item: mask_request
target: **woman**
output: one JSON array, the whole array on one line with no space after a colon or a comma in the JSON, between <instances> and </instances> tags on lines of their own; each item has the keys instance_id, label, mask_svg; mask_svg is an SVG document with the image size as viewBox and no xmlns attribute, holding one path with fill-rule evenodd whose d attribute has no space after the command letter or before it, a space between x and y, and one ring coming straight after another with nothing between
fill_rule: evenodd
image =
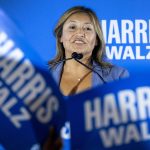
<instances>
[{"instance_id":1,"label":"woman","mask_svg":"<svg viewBox=\"0 0 150 150\"><path fill-rule=\"evenodd\" d=\"M60 88L64 95L69 96L67 95L75 94L92 87L109 82L115 80L128 76L128 72L124 69L110 64L104 61L105 53L105 44L101 28L97 17L95 13L91 9L79 6L78 7L74 7L65 12L58 22L58 23L55 29L55 33L57 45L57 54L55 58L49 62L50 67L53 75L60 87ZM60 149L61 143L59 138L52 138L48 140L46 146L44 150L48 150L47 146L52 149ZM81 63L85 64L87 67L84 66L74 59L70 59L74 52L79 53L83 55L83 59L80 59ZM90 69L87 68L92 68L92 72ZM64 64L64 60L66 60ZM51 134L54 132L50 132ZM51 148L56 147L58 148Z\"/></svg>"},{"instance_id":2,"label":"woman","mask_svg":"<svg viewBox=\"0 0 150 150\"><path fill-rule=\"evenodd\" d=\"M101 84L118 79L128 76L128 72L124 69L110 64L104 61L105 51L105 44L102 32L102 30L97 17L95 13L91 9L79 6L78 7L74 7L65 12L58 22L58 23L55 29L55 32L57 44L57 53L56 58L49 62L49 64L52 69L52 73L58 84L59 84L60 88L64 95L69 95L74 94L95 86ZM84 57L80 61L87 66L93 69L94 72L87 68L82 65L74 59L68 60L64 63L55 63L64 59L71 58L73 52L82 53Z\"/></svg>"}]
</instances>

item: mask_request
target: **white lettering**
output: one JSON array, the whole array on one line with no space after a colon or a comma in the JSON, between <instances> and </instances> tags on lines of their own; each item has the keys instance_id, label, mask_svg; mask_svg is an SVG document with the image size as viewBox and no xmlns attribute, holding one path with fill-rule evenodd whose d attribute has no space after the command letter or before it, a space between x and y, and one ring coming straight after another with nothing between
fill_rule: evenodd
<instances>
[{"instance_id":1,"label":"white lettering","mask_svg":"<svg viewBox=\"0 0 150 150\"><path fill-rule=\"evenodd\" d=\"M11 72L12 71L13 71L16 66L23 57L23 53L18 49L14 49L16 50L10 52L9 55L1 60L0 61L0 68L2 68L0 71L1 75L2 76L0 77L5 79Z\"/></svg>"},{"instance_id":2,"label":"white lettering","mask_svg":"<svg viewBox=\"0 0 150 150\"><path fill-rule=\"evenodd\" d=\"M140 134L136 126L137 125L131 124L129 126L128 124L125 134L125 143L127 144L131 142L132 141L139 142L140 140Z\"/></svg>"},{"instance_id":3,"label":"white lettering","mask_svg":"<svg viewBox=\"0 0 150 150\"><path fill-rule=\"evenodd\" d=\"M53 114L52 116L53 112L55 112L59 109L59 105L58 100L55 96L51 96L48 100L47 103L46 108L42 107L39 108L37 112L37 118L38 118L40 122L44 123L48 123L52 118Z\"/></svg>"},{"instance_id":4,"label":"white lettering","mask_svg":"<svg viewBox=\"0 0 150 150\"><path fill-rule=\"evenodd\" d=\"M34 73L34 69L29 60L25 60L24 63L19 66L11 75L12 76L9 76L6 80L7 84L12 85L10 84L14 83L12 87L13 91L15 92L19 90L19 88L21 88L25 82L28 82L26 81L30 80ZM15 80L15 84L14 82Z\"/></svg>"},{"instance_id":5,"label":"white lettering","mask_svg":"<svg viewBox=\"0 0 150 150\"><path fill-rule=\"evenodd\" d=\"M20 110L20 114L16 114L11 117L11 120L17 128L21 128L21 123L22 121L26 121L31 119L31 115L29 113L25 108L21 107Z\"/></svg>"},{"instance_id":6,"label":"white lettering","mask_svg":"<svg viewBox=\"0 0 150 150\"><path fill-rule=\"evenodd\" d=\"M138 107L137 105L139 112L139 116L141 120L143 120L147 118L148 117L150 117L150 87L140 87L136 89L136 91L138 99Z\"/></svg>"},{"instance_id":7,"label":"white lettering","mask_svg":"<svg viewBox=\"0 0 150 150\"><path fill-rule=\"evenodd\" d=\"M110 123L110 121L114 122L112 123L116 125L120 123L119 117L120 118L118 114L119 114L116 103L116 100L114 94L107 94L104 98L104 107L103 105L104 111L103 109L104 113L103 115L104 119L103 121L105 126L107 127Z\"/></svg>"},{"instance_id":8,"label":"white lettering","mask_svg":"<svg viewBox=\"0 0 150 150\"><path fill-rule=\"evenodd\" d=\"M113 39L117 42L115 43L120 43L121 42L120 39L119 28L117 20L111 20L110 22L110 26L108 36L108 43L112 43Z\"/></svg>"},{"instance_id":9,"label":"white lettering","mask_svg":"<svg viewBox=\"0 0 150 150\"><path fill-rule=\"evenodd\" d=\"M141 43L139 42L147 43L148 42L147 31L147 24L145 20L135 20L135 30L136 34L135 39L136 43Z\"/></svg>"},{"instance_id":10,"label":"white lettering","mask_svg":"<svg viewBox=\"0 0 150 150\"><path fill-rule=\"evenodd\" d=\"M121 116L123 124L124 123L125 123L129 121L129 115L131 120L132 121L136 121L138 119L136 105L136 99L134 91L130 90L122 90L124 91L120 91L118 94L119 103Z\"/></svg>"},{"instance_id":11,"label":"white lettering","mask_svg":"<svg viewBox=\"0 0 150 150\"><path fill-rule=\"evenodd\" d=\"M123 142L124 127L122 126L121 125L118 129L114 128L111 128L107 130L109 131L105 130L100 130L99 134L101 139L102 139L102 141L104 145L104 146L108 148L114 146L112 145L116 145L118 146L122 144Z\"/></svg>"},{"instance_id":12,"label":"white lettering","mask_svg":"<svg viewBox=\"0 0 150 150\"><path fill-rule=\"evenodd\" d=\"M127 43L127 39L130 39L128 40L130 44L131 43L134 43L133 28L133 22L130 20L122 20L121 24L122 34L121 33L122 37L122 43Z\"/></svg>"},{"instance_id":13,"label":"white lettering","mask_svg":"<svg viewBox=\"0 0 150 150\"><path fill-rule=\"evenodd\" d=\"M92 102L88 101L87 100L84 104L85 123L85 127L86 131L91 131L93 129L93 125L92 121L93 122L92 120L96 121L95 122L95 126L96 128L100 128L102 123L102 118L100 117L101 115L101 108L100 110L101 106L100 108L101 105L100 100L99 98L95 98L93 102L93 110L92 107Z\"/></svg>"}]
</instances>

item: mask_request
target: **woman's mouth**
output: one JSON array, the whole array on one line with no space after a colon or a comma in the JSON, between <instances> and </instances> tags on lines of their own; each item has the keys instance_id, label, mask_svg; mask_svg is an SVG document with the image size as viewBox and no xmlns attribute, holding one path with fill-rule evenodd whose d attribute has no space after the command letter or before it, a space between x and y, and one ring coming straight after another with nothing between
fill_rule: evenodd
<instances>
[{"instance_id":1,"label":"woman's mouth","mask_svg":"<svg viewBox=\"0 0 150 150\"><path fill-rule=\"evenodd\" d=\"M86 44L85 40L81 38L77 38L73 40L73 43L78 44Z\"/></svg>"},{"instance_id":2,"label":"woman's mouth","mask_svg":"<svg viewBox=\"0 0 150 150\"><path fill-rule=\"evenodd\" d=\"M77 44L85 44L85 42L80 40L75 40L74 43Z\"/></svg>"}]
</instances>

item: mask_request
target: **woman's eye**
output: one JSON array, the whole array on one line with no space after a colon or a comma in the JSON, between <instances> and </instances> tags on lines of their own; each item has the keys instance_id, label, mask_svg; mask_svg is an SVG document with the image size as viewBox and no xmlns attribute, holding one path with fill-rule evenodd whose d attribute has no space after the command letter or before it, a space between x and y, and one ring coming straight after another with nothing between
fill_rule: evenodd
<instances>
[{"instance_id":1,"label":"woman's eye","mask_svg":"<svg viewBox=\"0 0 150 150\"><path fill-rule=\"evenodd\" d=\"M92 29L89 27L85 27L86 32L87 31L91 31Z\"/></svg>"},{"instance_id":2,"label":"woman's eye","mask_svg":"<svg viewBox=\"0 0 150 150\"><path fill-rule=\"evenodd\" d=\"M75 26L69 26L69 29L73 29L71 30L75 29Z\"/></svg>"},{"instance_id":3,"label":"woman's eye","mask_svg":"<svg viewBox=\"0 0 150 150\"><path fill-rule=\"evenodd\" d=\"M92 29L88 27L87 30L91 30Z\"/></svg>"}]
</instances>

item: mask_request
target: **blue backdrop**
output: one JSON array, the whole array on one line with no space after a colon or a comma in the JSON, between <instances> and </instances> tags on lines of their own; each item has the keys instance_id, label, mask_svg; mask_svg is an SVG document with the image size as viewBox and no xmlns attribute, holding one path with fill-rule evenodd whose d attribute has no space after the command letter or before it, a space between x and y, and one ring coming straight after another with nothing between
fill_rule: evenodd
<instances>
[{"instance_id":1,"label":"blue backdrop","mask_svg":"<svg viewBox=\"0 0 150 150\"><path fill-rule=\"evenodd\" d=\"M147 68L148 68L150 56L150 49L149 45L150 41L150 37L149 32L150 24L149 17L150 19L149 9L150 1L148 0L111 0L87 0L57 0L53 1L47 0L44 1L40 0L37 1L33 0L32 1L26 0L19 1L15 0L0 0L0 5L3 10L11 17L25 34L26 38L35 50L40 54L44 61L47 61L55 56L55 39L53 35L53 30L59 18L65 10L73 6L78 5L83 5L92 8L97 14L103 26L104 34L106 38L107 50L107 54L114 64L120 65L128 69L131 74L138 74L142 72Z\"/></svg>"}]
</instances>

